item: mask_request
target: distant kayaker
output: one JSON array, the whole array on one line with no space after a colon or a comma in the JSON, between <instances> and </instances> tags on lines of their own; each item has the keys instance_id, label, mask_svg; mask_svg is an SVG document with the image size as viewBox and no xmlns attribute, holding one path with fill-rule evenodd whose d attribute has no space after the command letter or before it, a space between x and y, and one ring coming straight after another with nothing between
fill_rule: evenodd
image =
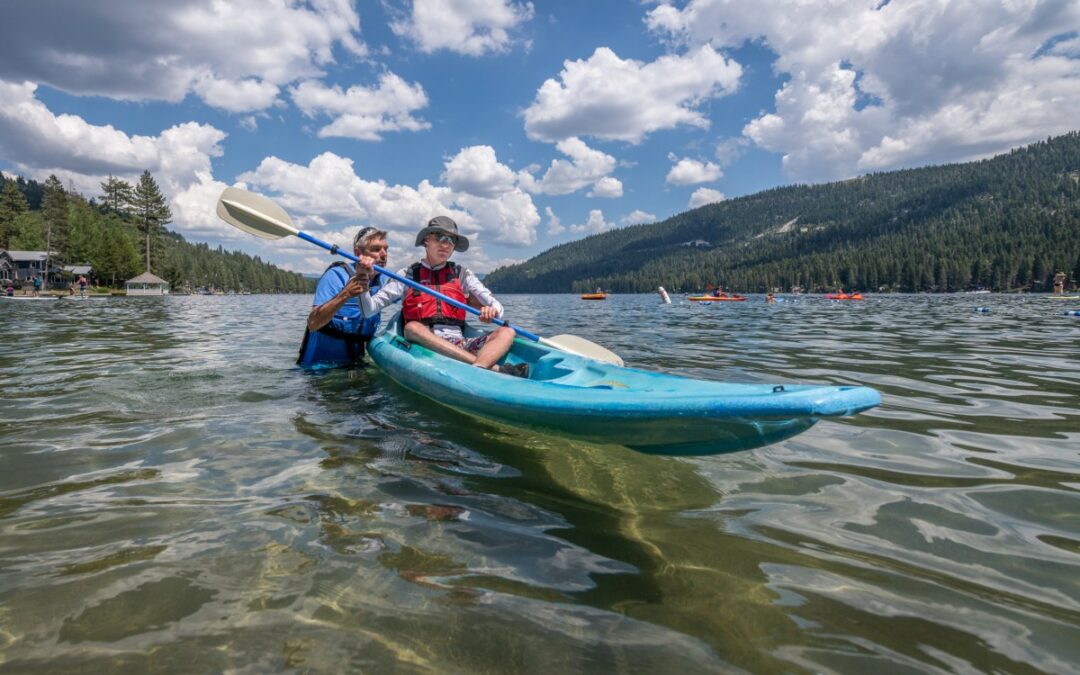
<instances>
[{"instance_id":1,"label":"distant kayaker","mask_svg":"<svg viewBox=\"0 0 1080 675\"><path fill-rule=\"evenodd\" d=\"M376 292L365 293L359 297L364 316L377 316L382 309L401 299L405 338L445 356L483 368L519 376L527 376L527 364L499 367L498 362L511 348L515 335L514 330L504 326L480 336L466 338L462 330L465 324L465 312L429 294L412 289L400 282L390 279ZM424 257L418 262L399 271L398 275L428 286L461 303L469 303L480 310L480 322L487 323L503 315L503 307L486 286L468 269L449 261L455 250L465 252L469 246L468 238L458 233L457 224L448 216L436 216L417 235L414 245L424 248ZM363 256L360 263L370 269L375 260L369 256Z\"/></svg>"},{"instance_id":2,"label":"distant kayaker","mask_svg":"<svg viewBox=\"0 0 1080 675\"><path fill-rule=\"evenodd\" d=\"M302 366L332 366L358 364L364 353L366 344L378 329L380 318L377 313L364 319L357 298L370 289L379 289L382 284L381 276L362 266L353 267L343 262L336 262L324 272L318 283L297 363ZM353 239L354 254L358 257L367 256L381 266L385 266L388 256L387 233L374 227L363 227Z\"/></svg>"}]
</instances>

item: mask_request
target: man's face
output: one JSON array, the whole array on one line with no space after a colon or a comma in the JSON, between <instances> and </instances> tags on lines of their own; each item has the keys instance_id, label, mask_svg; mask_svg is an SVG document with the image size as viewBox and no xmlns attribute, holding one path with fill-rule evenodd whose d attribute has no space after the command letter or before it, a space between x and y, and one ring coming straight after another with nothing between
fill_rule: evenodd
<instances>
[{"instance_id":1,"label":"man's face","mask_svg":"<svg viewBox=\"0 0 1080 675\"><path fill-rule=\"evenodd\" d=\"M455 242L453 238L442 234L433 233L427 235L424 240L424 246L428 263L436 266L446 262L451 256L455 249Z\"/></svg>"},{"instance_id":2,"label":"man's face","mask_svg":"<svg viewBox=\"0 0 1080 675\"><path fill-rule=\"evenodd\" d=\"M367 240L363 247L359 247L357 251L358 255L366 255L375 259L375 264L381 266L385 267L388 259L388 241L384 238L373 237Z\"/></svg>"}]
</instances>

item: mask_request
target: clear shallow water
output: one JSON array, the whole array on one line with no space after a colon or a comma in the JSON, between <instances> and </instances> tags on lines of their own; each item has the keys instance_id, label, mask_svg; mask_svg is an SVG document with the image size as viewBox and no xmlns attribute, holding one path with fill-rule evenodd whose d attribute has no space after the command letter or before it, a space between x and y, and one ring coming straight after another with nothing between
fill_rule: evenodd
<instances>
[{"instance_id":1,"label":"clear shallow water","mask_svg":"<svg viewBox=\"0 0 1080 675\"><path fill-rule=\"evenodd\" d=\"M858 304L804 297L784 303L660 304L643 294L588 303L571 296L506 296L511 319L543 335L574 333L606 345L635 366L727 381L868 384L884 393L884 406L854 418L820 423L795 439L749 452L698 459L653 458L618 447L576 443L489 424L436 407L394 385L376 370L307 372L292 367L309 298L294 296L130 298L0 305L0 671L298 671L497 672L932 671L1075 672L1080 643L1080 318L1061 316L1067 303L1031 296L873 296Z\"/></svg>"}]
</instances>

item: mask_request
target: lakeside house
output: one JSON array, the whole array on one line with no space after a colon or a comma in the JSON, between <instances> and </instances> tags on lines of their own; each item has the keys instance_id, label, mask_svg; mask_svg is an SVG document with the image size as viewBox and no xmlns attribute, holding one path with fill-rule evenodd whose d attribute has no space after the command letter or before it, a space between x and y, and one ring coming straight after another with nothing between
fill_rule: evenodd
<instances>
[{"instance_id":1,"label":"lakeside house","mask_svg":"<svg viewBox=\"0 0 1080 675\"><path fill-rule=\"evenodd\" d=\"M125 282L126 292L128 296L161 296L169 294L169 286L168 282L147 271Z\"/></svg>"},{"instance_id":2,"label":"lakeside house","mask_svg":"<svg viewBox=\"0 0 1080 675\"><path fill-rule=\"evenodd\" d=\"M64 273L62 269L54 265L59 261L56 252L50 254L45 251L32 251L4 250L0 249L0 280L9 280L17 284L30 283L36 277L44 277L46 258L53 264L48 271L48 278L46 286L55 285L60 282Z\"/></svg>"}]
</instances>

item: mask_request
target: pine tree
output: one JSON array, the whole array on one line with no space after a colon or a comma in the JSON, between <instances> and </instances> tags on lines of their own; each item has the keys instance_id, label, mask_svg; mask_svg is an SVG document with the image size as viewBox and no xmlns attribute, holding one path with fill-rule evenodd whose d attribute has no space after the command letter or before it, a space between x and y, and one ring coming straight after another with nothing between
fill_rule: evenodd
<instances>
[{"instance_id":1,"label":"pine tree","mask_svg":"<svg viewBox=\"0 0 1080 675\"><path fill-rule=\"evenodd\" d=\"M12 250L43 250L46 246L45 226L42 220L40 211L29 211L18 215L13 223L12 233L9 238L9 245Z\"/></svg>"},{"instance_id":2,"label":"pine tree","mask_svg":"<svg viewBox=\"0 0 1080 675\"><path fill-rule=\"evenodd\" d=\"M91 259L95 274L102 279L110 279L110 286L115 287L118 281L129 278L135 274L139 265L139 255L137 249L128 236L120 228L114 227L106 230L103 235L98 241L97 249Z\"/></svg>"},{"instance_id":3,"label":"pine tree","mask_svg":"<svg viewBox=\"0 0 1080 675\"><path fill-rule=\"evenodd\" d=\"M60 180L53 174L45 181L41 212L46 228L46 257L44 275L44 281L47 287L53 249L61 249L66 243L68 219L68 202L67 195Z\"/></svg>"},{"instance_id":4,"label":"pine tree","mask_svg":"<svg viewBox=\"0 0 1080 675\"><path fill-rule=\"evenodd\" d=\"M134 189L134 198L132 203L137 226L145 239L145 252L146 272L151 272L151 245L167 223L171 222L171 212L156 182L147 169L141 176L138 184Z\"/></svg>"},{"instance_id":5,"label":"pine tree","mask_svg":"<svg viewBox=\"0 0 1080 675\"><path fill-rule=\"evenodd\" d=\"M0 192L0 249L10 249L9 242L13 232L15 220L19 215L28 211L29 207L24 197L13 180L3 179L3 188Z\"/></svg>"},{"instance_id":6,"label":"pine tree","mask_svg":"<svg viewBox=\"0 0 1080 675\"><path fill-rule=\"evenodd\" d=\"M102 189L101 201L104 209L122 215L129 215L134 198L134 191L130 183L110 175L106 181L100 184Z\"/></svg>"},{"instance_id":7,"label":"pine tree","mask_svg":"<svg viewBox=\"0 0 1080 675\"><path fill-rule=\"evenodd\" d=\"M99 212L81 197L73 197L70 201L68 213L68 235L67 246L64 252L64 259L69 264L79 264L89 261L96 247L96 243L101 237L101 217Z\"/></svg>"}]
</instances>

